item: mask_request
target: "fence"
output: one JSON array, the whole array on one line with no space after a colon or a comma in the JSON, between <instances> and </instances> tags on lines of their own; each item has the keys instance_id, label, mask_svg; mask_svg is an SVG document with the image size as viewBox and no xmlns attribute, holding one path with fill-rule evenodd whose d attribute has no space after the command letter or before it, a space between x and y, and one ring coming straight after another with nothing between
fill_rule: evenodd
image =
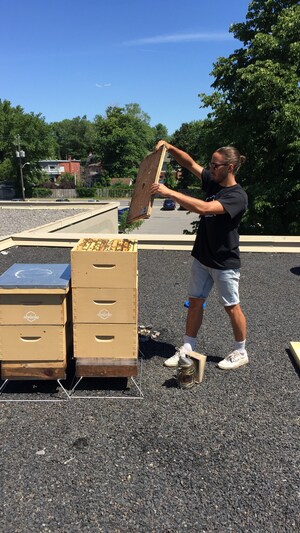
<instances>
[{"instance_id":1,"label":"fence","mask_svg":"<svg viewBox=\"0 0 300 533\"><path fill-rule=\"evenodd\" d=\"M52 194L51 195L52 198L77 198L76 190L74 189L51 189Z\"/></svg>"},{"instance_id":2,"label":"fence","mask_svg":"<svg viewBox=\"0 0 300 533\"><path fill-rule=\"evenodd\" d=\"M104 199L113 198L131 198L133 193L133 189L124 189L117 187L119 188L112 188L106 187L108 188L98 188L94 189L94 195Z\"/></svg>"},{"instance_id":3,"label":"fence","mask_svg":"<svg viewBox=\"0 0 300 533\"><path fill-rule=\"evenodd\" d=\"M134 189L127 189L111 187L107 187L105 188L90 188L90 197L96 197L107 200L109 199L126 198L131 199ZM51 195L52 198L77 198L78 196L75 189L51 189L52 194ZM188 189L179 191L190 196L199 197L200 189Z\"/></svg>"}]
</instances>

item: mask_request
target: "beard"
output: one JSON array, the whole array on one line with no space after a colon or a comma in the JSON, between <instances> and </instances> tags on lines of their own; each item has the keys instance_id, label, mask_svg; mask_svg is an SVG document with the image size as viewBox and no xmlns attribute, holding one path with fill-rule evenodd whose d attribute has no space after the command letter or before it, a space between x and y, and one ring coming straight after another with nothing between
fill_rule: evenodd
<instances>
[{"instance_id":1,"label":"beard","mask_svg":"<svg viewBox=\"0 0 300 533\"><path fill-rule=\"evenodd\" d=\"M213 174L212 177L212 178L216 183L220 184L227 179L228 175L228 173L227 169L222 169L218 170L217 174Z\"/></svg>"}]
</instances>

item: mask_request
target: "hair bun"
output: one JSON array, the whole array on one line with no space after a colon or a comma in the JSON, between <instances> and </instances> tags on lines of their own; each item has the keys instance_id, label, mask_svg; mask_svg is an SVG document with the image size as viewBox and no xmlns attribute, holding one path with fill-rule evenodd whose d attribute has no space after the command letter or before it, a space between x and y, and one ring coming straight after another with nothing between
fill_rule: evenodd
<instances>
[{"instance_id":1,"label":"hair bun","mask_svg":"<svg viewBox=\"0 0 300 533\"><path fill-rule=\"evenodd\" d=\"M240 163L241 165L245 163L246 159L246 156L242 155L240 155Z\"/></svg>"}]
</instances>

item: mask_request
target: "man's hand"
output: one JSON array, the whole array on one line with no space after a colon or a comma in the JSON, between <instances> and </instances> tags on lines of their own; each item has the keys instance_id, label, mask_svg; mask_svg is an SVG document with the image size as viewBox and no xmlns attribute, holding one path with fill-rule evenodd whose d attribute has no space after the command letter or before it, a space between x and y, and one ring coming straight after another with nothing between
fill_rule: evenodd
<instances>
[{"instance_id":1,"label":"man's hand","mask_svg":"<svg viewBox=\"0 0 300 533\"><path fill-rule=\"evenodd\" d=\"M160 183L153 183L151 187L151 193L152 195L159 194L159 195L168 197L172 193L171 189L168 188L164 185Z\"/></svg>"},{"instance_id":2,"label":"man's hand","mask_svg":"<svg viewBox=\"0 0 300 533\"><path fill-rule=\"evenodd\" d=\"M170 146L170 145L167 141L163 140L159 140L157 144L155 149L158 150L161 146L165 146L168 151Z\"/></svg>"},{"instance_id":3,"label":"man's hand","mask_svg":"<svg viewBox=\"0 0 300 533\"><path fill-rule=\"evenodd\" d=\"M165 146L167 150L170 154L179 164L181 166L188 169L192 173L199 178L202 179L202 175L203 167L194 161L192 157L187 153L172 145L164 140L159 140L156 146L157 151L161 146Z\"/></svg>"}]
</instances>

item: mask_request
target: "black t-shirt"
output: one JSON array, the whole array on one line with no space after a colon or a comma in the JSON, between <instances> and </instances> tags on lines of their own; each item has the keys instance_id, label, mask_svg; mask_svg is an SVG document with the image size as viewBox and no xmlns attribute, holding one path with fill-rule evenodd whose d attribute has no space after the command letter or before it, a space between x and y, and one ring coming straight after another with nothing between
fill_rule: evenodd
<instances>
[{"instance_id":1,"label":"black t-shirt","mask_svg":"<svg viewBox=\"0 0 300 533\"><path fill-rule=\"evenodd\" d=\"M209 171L204 169L202 175L202 188L206 193L206 201L218 200L227 212L222 215L202 215L192 253L192 256L199 260L203 264L209 267L219 269L235 269L240 267L239 242L238 227L243 215L247 208L248 203L247 194L239 184L229 187L222 187L212 179Z\"/></svg>"}]
</instances>

